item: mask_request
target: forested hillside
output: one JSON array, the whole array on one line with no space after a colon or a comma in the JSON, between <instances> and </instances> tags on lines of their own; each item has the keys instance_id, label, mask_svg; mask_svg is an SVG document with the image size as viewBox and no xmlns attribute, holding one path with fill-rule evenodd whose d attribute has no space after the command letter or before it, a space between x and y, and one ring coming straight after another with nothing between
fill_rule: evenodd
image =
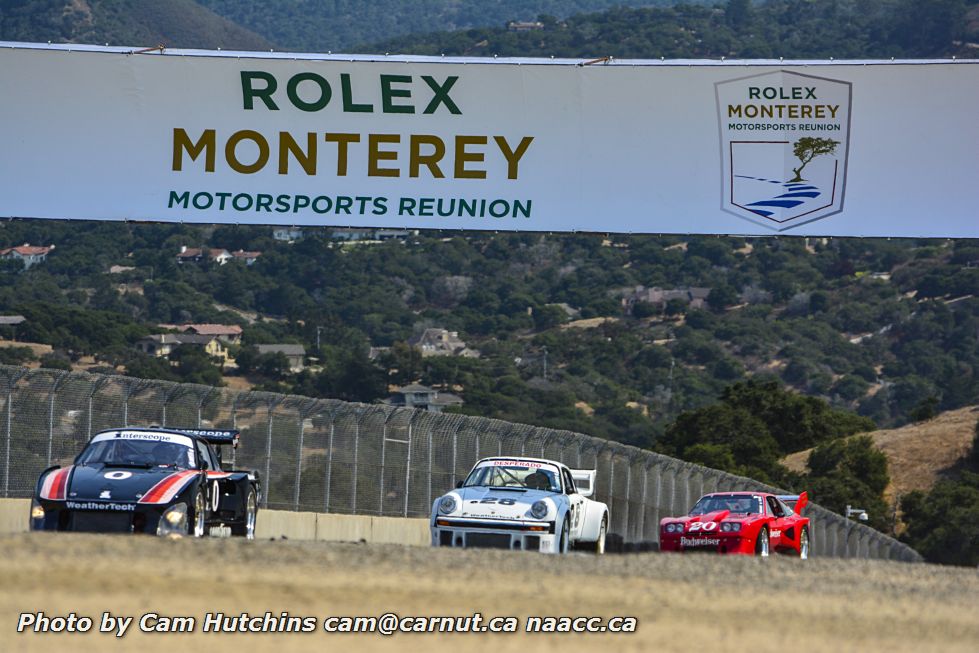
<instances>
[{"instance_id":1,"label":"forested hillside","mask_svg":"<svg viewBox=\"0 0 979 653\"><path fill-rule=\"evenodd\" d=\"M566 20L544 19L543 31L514 32L500 26L466 30L413 35L387 40L373 46L372 52L461 55L651 58L862 58L976 56L977 50L960 40L979 40L979 27L966 16L974 0L839 0L812 2L808 0L773 0L756 4L743 0L730 0L717 6L680 5L662 8L616 8L600 13L574 15Z\"/></svg>"},{"instance_id":2,"label":"forested hillside","mask_svg":"<svg viewBox=\"0 0 979 653\"><path fill-rule=\"evenodd\" d=\"M508 21L536 21L540 14L563 18L577 13L598 11L617 6L667 6L676 4L676 0L493 0L371 0L335 0L328 2L317 0L197 0L203 5L222 15L263 35L282 49L319 52L334 51L357 51L356 46L407 34L486 27L504 27ZM693 0L690 4L712 4L717 0Z\"/></svg>"},{"instance_id":3,"label":"forested hillside","mask_svg":"<svg viewBox=\"0 0 979 653\"><path fill-rule=\"evenodd\" d=\"M172 47L195 48L233 48L251 50L266 50L272 47L268 40L233 22L217 15L192 0L0 0L0 40L38 42L103 44L148 47L162 43Z\"/></svg>"},{"instance_id":4,"label":"forested hillside","mask_svg":"<svg viewBox=\"0 0 979 653\"><path fill-rule=\"evenodd\" d=\"M799 391L857 411L885 427L974 402L979 392L979 247L975 242L644 237L640 236L429 234L373 245L341 245L320 229L293 245L272 240L270 227L88 224L13 221L0 228L0 244L56 243L45 264L0 275L0 311L28 316L18 337L52 345L69 357L91 353L149 376L180 373L139 360L132 345L159 323L230 321L245 324L246 343L297 341L312 349L320 325L324 373L270 374L268 388L370 401L387 396L387 383L419 382L456 389L465 397L465 412L583 431L647 447L680 412L713 403L727 385L749 377L776 378ZM483 355L479 358L421 358L402 344L428 326L450 329ZM177 264L180 245L263 252L255 265ZM705 303L697 305L679 297L646 302L636 288L709 289ZM216 308L216 304L280 319L247 324L240 314ZM366 358L370 346L394 348L374 364ZM136 268L116 275L105 274L113 263Z\"/></svg>"}]
</instances>

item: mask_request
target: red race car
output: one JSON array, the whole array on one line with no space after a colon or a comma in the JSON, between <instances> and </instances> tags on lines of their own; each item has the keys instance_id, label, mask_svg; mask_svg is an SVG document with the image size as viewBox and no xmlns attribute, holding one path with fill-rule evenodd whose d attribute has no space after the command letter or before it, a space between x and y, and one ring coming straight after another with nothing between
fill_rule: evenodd
<instances>
[{"instance_id":1,"label":"red race car","mask_svg":"<svg viewBox=\"0 0 979 653\"><path fill-rule=\"evenodd\" d=\"M804 559L808 558L810 549L809 519L799 515L808 501L807 492L800 495L778 495L756 492L729 492L708 494L702 497L687 516L663 518L660 524L660 551L702 551L767 556L772 552L790 554Z\"/></svg>"}]
</instances>

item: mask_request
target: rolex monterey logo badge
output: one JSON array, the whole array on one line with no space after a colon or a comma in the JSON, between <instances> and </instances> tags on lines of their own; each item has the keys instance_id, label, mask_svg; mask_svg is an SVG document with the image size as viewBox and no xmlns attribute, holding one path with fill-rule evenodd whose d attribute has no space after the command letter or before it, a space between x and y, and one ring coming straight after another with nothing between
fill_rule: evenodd
<instances>
[{"instance_id":1,"label":"rolex monterey logo badge","mask_svg":"<svg viewBox=\"0 0 979 653\"><path fill-rule=\"evenodd\" d=\"M721 210L779 233L841 212L845 193L851 109L851 83L784 70L780 70L715 83L720 133L722 181Z\"/></svg>"}]
</instances>

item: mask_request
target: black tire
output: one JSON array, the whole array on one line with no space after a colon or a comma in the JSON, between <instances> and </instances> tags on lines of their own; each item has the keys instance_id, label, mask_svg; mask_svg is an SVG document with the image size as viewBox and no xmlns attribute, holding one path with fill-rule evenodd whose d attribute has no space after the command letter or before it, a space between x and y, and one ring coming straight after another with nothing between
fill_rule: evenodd
<instances>
[{"instance_id":1,"label":"black tire","mask_svg":"<svg viewBox=\"0 0 979 653\"><path fill-rule=\"evenodd\" d=\"M255 526L257 519L257 493L254 487L250 487L245 504L245 511L242 524L231 524L231 532L233 536L245 537L247 539L252 540L255 536Z\"/></svg>"},{"instance_id":2,"label":"black tire","mask_svg":"<svg viewBox=\"0 0 979 653\"><path fill-rule=\"evenodd\" d=\"M808 527L803 527L800 537L799 554L799 558L805 560L809 558L810 552L810 543Z\"/></svg>"},{"instance_id":3,"label":"black tire","mask_svg":"<svg viewBox=\"0 0 979 653\"><path fill-rule=\"evenodd\" d=\"M603 517L599 533L599 537L596 541L594 551L596 555L605 555L605 549L607 530L607 517Z\"/></svg>"},{"instance_id":4,"label":"black tire","mask_svg":"<svg viewBox=\"0 0 979 653\"><path fill-rule=\"evenodd\" d=\"M755 555L759 557L769 557L770 553L770 541L768 528L767 526L763 526L756 539L755 550Z\"/></svg>"},{"instance_id":5,"label":"black tire","mask_svg":"<svg viewBox=\"0 0 979 653\"><path fill-rule=\"evenodd\" d=\"M206 517L207 503L202 488L198 487L195 491L191 509L188 515L188 535L195 538L199 538L203 537L207 534Z\"/></svg>"},{"instance_id":6,"label":"black tire","mask_svg":"<svg viewBox=\"0 0 979 653\"><path fill-rule=\"evenodd\" d=\"M559 542L558 553L563 555L568 553L570 548L569 544L570 538L569 530L570 526L568 519L566 517L562 526Z\"/></svg>"}]
</instances>

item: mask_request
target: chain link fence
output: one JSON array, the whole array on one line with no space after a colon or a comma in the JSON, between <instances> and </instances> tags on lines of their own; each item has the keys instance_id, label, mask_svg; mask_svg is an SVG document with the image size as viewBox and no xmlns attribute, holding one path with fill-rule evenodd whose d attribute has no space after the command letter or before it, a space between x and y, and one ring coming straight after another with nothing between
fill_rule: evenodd
<instances>
[{"instance_id":1,"label":"chain link fence","mask_svg":"<svg viewBox=\"0 0 979 653\"><path fill-rule=\"evenodd\" d=\"M598 469L594 498L610 506L610 548L638 549L656 548L661 517L684 514L704 492L736 490L778 491L756 481L586 435L483 418L260 392L242 392L203 386L118 376L0 366L0 491L3 497L31 497L39 472L54 464L68 465L93 434L103 429L131 426L238 428L242 442L230 461L235 467L258 470L264 485L263 507L276 509L426 518L435 499L461 481L479 458L502 455L525 455L559 460L573 468ZM810 503L812 555L921 561L921 556L911 548L874 530Z\"/></svg>"}]
</instances>

